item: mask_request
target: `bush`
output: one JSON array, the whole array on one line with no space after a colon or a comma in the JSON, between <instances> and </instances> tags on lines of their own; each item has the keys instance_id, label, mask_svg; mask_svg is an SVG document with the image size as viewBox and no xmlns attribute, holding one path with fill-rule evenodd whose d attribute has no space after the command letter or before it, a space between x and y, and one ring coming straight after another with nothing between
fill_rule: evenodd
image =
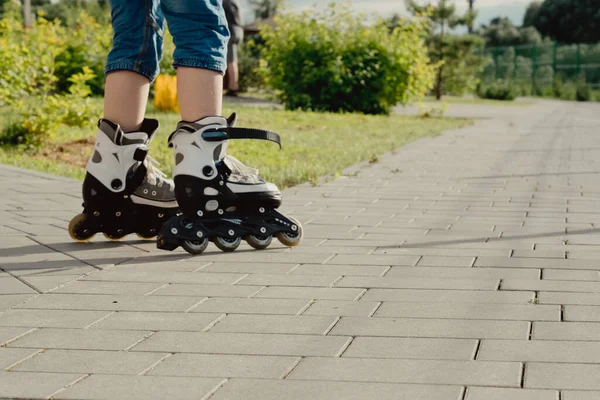
<instances>
[{"instance_id":1,"label":"bush","mask_svg":"<svg viewBox=\"0 0 600 400\"><path fill-rule=\"evenodd\" d=\"M265 88L265 77L260 68L260 57L254 55L257 46L254 41L250 40L251 41L246 41L239 46L238 54L239 76L239 90L244 92L251 88L256 89L261 89Z\"/></svg>"},{"instance_id":2,"label":"bush","mask_svg":"<svg viewBox=\"0 0 600 400\"><path fill-rule=\"evenodd\" d=\"M411 23L405 20L399 21L399 25L392 33L382 22L370 27L363 23L364 17L354 15L346 8L336 4L329 7L324 14L314 14L309 11L299 14L288 14L282 17L276 17L276 27L265 27L262 35L265 41L263 54L268 85L279 92L281 99L288 109L302 109L320 111L347 112L361 112L369 114L387 114L394 105L422 98L433 85L435 66L430 65L424 38L427 32L426 24L420 18Z\"/></svg>"},{"instance_id":3,"label":"bush","mask_svg":"<svg viewBox=\"0 0 600 400\"><path fill-rule=\"evenodd\" d=\"M507 101L513 101L516 97L513 88L510 82L502 81L497 81L487 86L481 86L478 95L483 98L488 99L500 100Z\"/></svg>"},{"instance_id":4,"label":"bush","mask_svg":"<svg viewBox=\"0 0 600 400\"><path fill-rule=\"evenodd\" d=\"M592 93L591 89L586 82L585 78L580 78L577 83L576 88L576 100L582 102L592 101Z\"/></svg>"},{"instance_id":5,"label":"bush","mask_svg":"<svg viewBox=\"0 0 600 400\"><path fill-rule=\"evenodd\" d=\"M154 98L154 108L161 111L179 111L177 96L177 80L176 76L165 75L161 74L157 78L154 85L154 89L155 93Z\"/></svg>"}]
</instances>

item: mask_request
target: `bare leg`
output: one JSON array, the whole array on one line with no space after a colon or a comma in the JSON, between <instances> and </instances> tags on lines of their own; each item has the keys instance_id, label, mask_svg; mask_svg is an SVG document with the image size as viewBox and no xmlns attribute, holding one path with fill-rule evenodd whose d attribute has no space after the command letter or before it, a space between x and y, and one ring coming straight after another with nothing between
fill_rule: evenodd
<instances>
[{"instance_id":1,"label":"bare leg","mask_svg":"<svg viewBox=\"0 0 600 400\"><path fill-rule=\"evenodd\" d=\"M117 71L107 75L105 87L104 108L104 118L120 125L125 132L129 131L133 131L139 128L143 121L149 93L150 83L148 79L137 73L129 71Z\"/></svg>"},{"instance_id":2,"label":"bare leg","mask_svg":"<svg viewBox=\"0 0 600 400\"><path fill-rule=\"evenodd\" d=\"M212 70L187 67L177 67L177 90L181 116L181 120L191 122L196 121L208 116L220 116L222 112L223 77L221 73Z\"/></svg>"},{"instance_id":3,"label":"bare leg","mask_svg":"<svg viewBox=\"0 0 600 400\"><path fill-rule=\"evenodd\" d=\"M232 63L229 63L227 68L228 78L228 89L236 93L239 89L239 69L237 61Z\"/></svg>"}]
</instances>

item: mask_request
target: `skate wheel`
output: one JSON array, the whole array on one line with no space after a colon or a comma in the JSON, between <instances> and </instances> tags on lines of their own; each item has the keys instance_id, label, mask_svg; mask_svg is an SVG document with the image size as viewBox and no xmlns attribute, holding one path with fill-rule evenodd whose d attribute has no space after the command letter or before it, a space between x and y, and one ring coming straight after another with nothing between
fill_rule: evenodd
<instances>
[{"instance_id":1,"label":"skate wheel","mask_svg":"<svg viewBox=\"0 0 600 400\"><path fill-rule=\"evenodd\" d=\"M88 229L85 229L84 226L87 220L87 215L82 213L83 214L79 214L72 219L69 224L68 229L69 234L72 239L77 242L87 242L93 238L96 235Z\"/></svg>"},{"instance_id":2,"label":"skate wheel","mask_svg":"<svg viewBox=\"0 0 600 400\"><path fill-rule=\"evenodd\" d=\"M245 237L245 241L252 247L255 249L260 250L266 249L271 243L273 238L272 235L262 236L253 235L249 235Z\"/></svg>"},{"instance_id":3,"label":"skate wheel","mask_svg":"<svg viewBox=\"0 0 600 400\"><path fill-rule=\"evenodd\" d=\"M112 234L106 232L102 234L106 237L104 238L108 239L110 241L117 242L121 240L125 235Z\"/></svg>"},{"instance_id":4,"label":"skate wheel","mask_svg":"<svg viewBox=\"0 0 600 400\"><path fill-rule=\"evenodd\" d=\"M281 232L277 233L277 239L283 244L289 247L293 247L297 246L301 243L303 236L303 230L302 226L298 220L292 217L287 218L297 226L297 230L294 232Z\"/></svg>"},{"instance_id":5,"label":"skate wheel","mask_svg":"<svg viewBox=\"0 0 600 400\"><path fill-rule=\"evenodd\" d=\"M187 252L191 254L196 255L200 254L204 252L208 246L209 242L208 239L204 238L206 239L196 241L192 241L188 240L184 241L181 245L183 249Z\"/></svg>"},{"instance_id":6,"label":"skate wheel","mask_svg":"<svg viewBox=\"0 0 600 400\"><path fill-rule=\"evenodd\" d=\"M137 232L136 235L142 240L150 241L155 239L157 236L157 232L154 230L152 230L148 232Z\"/></svg>"},{"instance_id":7,"label":"skate wheel","mask_svg":"<svg viewBox=\"0 0 600 400\"><path fill-rule=\"evenodd\" d=\"M228 238L218 236L214 240L215 245L221 250L225 252L232 252L238 248L241 243L241 237L237 236L238 237Z\"/></svg>"}]
</instances>

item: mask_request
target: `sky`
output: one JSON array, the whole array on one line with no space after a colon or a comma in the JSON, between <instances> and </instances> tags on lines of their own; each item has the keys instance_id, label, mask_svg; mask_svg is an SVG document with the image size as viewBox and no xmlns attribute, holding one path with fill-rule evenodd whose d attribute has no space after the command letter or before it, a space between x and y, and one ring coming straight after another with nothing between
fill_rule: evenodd
<instances>
[{"instance_id":1,"label":"sky","mask_svg":"<svg viewBox=\"0 0 600 400\"><path fill-rule=\"evenodd\" d=\"M476 21L476 26L489 23L492 18L499 16L504 16L509 18L515 25L521 25L525 9L531 0L475 0L475 7L478 11L478 17ZM375 12L381 15L390 15L397 13L404 15L408 15L403 0L351 0L352 7L360 12ZM286 8L290 10L298 10L325 6L330 1L322 0L285 0ZM467 0L454 0L458 10L466 10L468 6ZM246 0L240 0L240 5L248 11L248 8ZM250 15L246 15L244 19L248 22L251 18Z\"/></svg>"}]
</instances>

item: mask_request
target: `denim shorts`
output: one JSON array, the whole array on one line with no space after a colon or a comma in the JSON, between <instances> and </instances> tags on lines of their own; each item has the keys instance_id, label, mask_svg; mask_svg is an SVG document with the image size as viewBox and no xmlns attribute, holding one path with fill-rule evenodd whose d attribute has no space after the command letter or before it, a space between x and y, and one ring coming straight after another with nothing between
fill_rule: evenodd
<instances>
[{"instance_id":1,"label":"denim shorts","mask_svg":"<svg viewBox=\"0 0 600 400\"><path fill-rule=\"evenodd\" d=\"M227 46L230 34L221 0L110 0L113 31L113 47L108 56L105 73L121 70L135 71L153 81L159 73L159 64L163 50L163 31L165 18L176 47L173 56L175 69L179 66L209 69L225 74Z\"/></svg>"}]
</instances>

